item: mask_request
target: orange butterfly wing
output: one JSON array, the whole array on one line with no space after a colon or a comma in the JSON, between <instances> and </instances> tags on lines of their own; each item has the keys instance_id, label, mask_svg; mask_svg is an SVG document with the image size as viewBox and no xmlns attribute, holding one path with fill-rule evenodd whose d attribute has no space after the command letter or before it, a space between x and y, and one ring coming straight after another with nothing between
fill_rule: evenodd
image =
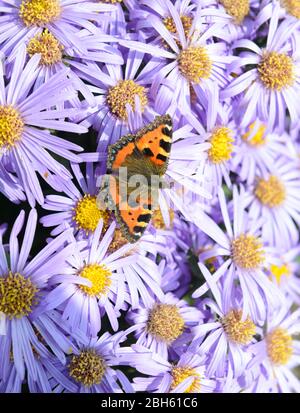
<instances>
[{"instance_id":1,"label":"orange butterfly wing","mask_svg":"<svg viewBox=\"0 0 300 413\"><path fill-rule=\"evenodd\" d=\"M123 137L113 145L109 146L109 154L107 164L107 174L111 174L107 182L108 196L109 200L108 204L115 206L115 215L118 222L124 235L129 242L135 242L140 238L150 222L153 212L151 208L152 203L150 197L140 200L139 205L128 205L128 198L123 197L120 190L120 183L117 175L118 169L124 165L129 158L135 162L143 162L143 160L149 159L155 165L160 176L164 174L166 170L172 143L172 121L169 115L165 115L157 118L151 123L138 131L136 135L127 135ZM134 159L133 154L138 155ZM142 168L144 166L138 165Z\"/></svg>"}]
</instances>

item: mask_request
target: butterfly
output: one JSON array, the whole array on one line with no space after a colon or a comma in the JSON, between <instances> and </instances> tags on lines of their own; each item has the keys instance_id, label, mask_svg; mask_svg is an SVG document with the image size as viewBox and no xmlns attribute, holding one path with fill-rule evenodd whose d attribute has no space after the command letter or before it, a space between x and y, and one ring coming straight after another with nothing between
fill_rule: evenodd
<instances>
[{"instance_id":1,"label":"butterfly","mask_svg":"<svg viewBox=\"0 0 300 413\"><path fill-rule=\"evenodd\" d=\"M100 192L106 208L114 210L114 214L122 232L122 233L129 242L136 242L143 234L152 218L153 213L156 208L156 203L161 185L161 178L164 176L167 169L172 142L172 118L168 115L156 117L153 122L138 130L136 134L129 134L122 137L114 144L109 146L108 150L107 169L105 177L102 182ZM133 185L138 182L140 185Z\"/></svg>"}]
</instances>

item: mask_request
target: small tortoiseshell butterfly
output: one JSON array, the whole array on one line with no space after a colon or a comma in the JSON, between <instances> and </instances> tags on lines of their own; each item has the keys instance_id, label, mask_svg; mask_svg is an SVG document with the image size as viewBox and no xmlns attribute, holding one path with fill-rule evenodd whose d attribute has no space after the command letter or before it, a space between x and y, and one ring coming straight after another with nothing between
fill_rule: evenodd
<instances>
[{"instance_id":1,"label":"small tortoiseshell butterfly","mask_svg":"<svg viewBox=\"0 0 300 413\"><path fill-rule=\"evenodd\" d=\"M107 207L114 210L115 216L119 224L123 234L129 242L135 242L142 236L150 221L155 208L154 203L154 198L158 199L158 193L159 185L152 182L160 182L161 177L165 174L167 167L172 141L172 121L169 115L156 117L154 121L138 131L135 135L131 134L123 136L114 144L109 147L108 151L107 170L106 175L101 187L100 194L104 194L104 201ZM132 201L133 190L129 182L130 178L139 177L140 175L146 183L140 190L140 195ZM122 177L122 168L126 168L126 176ZM125 186L126 191L124 196L121 188Z\"/></svg>"}]
</instances>

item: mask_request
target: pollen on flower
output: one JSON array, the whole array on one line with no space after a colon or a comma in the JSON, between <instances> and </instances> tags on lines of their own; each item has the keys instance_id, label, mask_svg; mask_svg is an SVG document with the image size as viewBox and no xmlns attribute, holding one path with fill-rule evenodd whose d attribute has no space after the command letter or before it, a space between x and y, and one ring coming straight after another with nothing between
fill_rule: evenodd
<instances>
[{"instance_id":1,"label":"pollen on flower","mask_svg":"<svg viewBox=\"0 0 300 413\"><path fill-rule=\"evenodd\" d=\"M193 380L191 384L184 392L185 393L198 393L200 392L201 384L201 378L199 374L193 368L189 367L181 367L177 366L179 367L173 367L171 373L172 378L171 389L172 390L174 389L185 380L193 376Z\"/></svg>"},{"instance_id":2,"label":"pollen on flower","mask_svg":"<svg viewBox=\"0 0 300 413\"><path fill-rule=\"evenodd\" d=\"M103 219L105 225L108 220L109 216L108 212L104 210L100 210L97 205L96 197L89 194L85 194L77 203L76 207L74 209L74 214L73 219L76 223L77 227L87 232L91 231L95 231L99 223L100 219Z\"/></svg>"},{"instance_id":3,"label":"pollen on flower","mask_svg":"<svg viewBox=\"0 0 300 413\"><path fill-rule=\"evenodd\" d=\"M249 13L250 9L249 2L249 0L238 0L240 1L232 0L220 0L220 2L223 6L228 14L232 16L234 19L236 23L241 24L245 18Z\"/></svg>"},{"instance_id":4,"label":"pollen on flower","mask_svg":"<svg viewBox=\"0 0 300 413\"><path fill-rule=\"evenodd\" d=\"M19 15L22 20L27 27L34 26L43 27L48 24L53 22L59 18L61 14L61 6L59 0L22 0L19 10Z\"/></svg>"},{"instance_id":5,"label":"pollen on flower","mask_svg":"<svg viewBox=\"0 0 300 413\"><path fill-rule=\"evenodd\" d=\"M265 138L266 126L262 124L258 127L257 128L254 121L249 127L247 132L242 135L242 140L249 144L250 146L254 146L255 147L264 145L266 141Z\"/></svg>"},{"instance_id":6,"label":"pollen on flower","mask_svg":"<svg viewBox=\"0 0 300 413\"><path fill-rule=\"evenodd\" d=\"M101 383L107 367L104 359L93 350L89 349L83 351L78 355L73 355L69 364L69 375L77 382L87 387Z\"/></svg>"},{"instance_id":7,"label":"pollen on flower","mask_svg":"<svg viewBox=\"0 0 300 413\"><path fill-rule=\"evenodd\" d=\"M281 283L283 277L289 277L291 274L290 270L288 266L289 265L284 264L280 266L277 266L272 264L270 267L271 276L272 275L273 275L278 285Z\"/></svg>"},{"instance_id":8,"label":"pollen on flower","mask_svg":"<svg viewBox=\"0 0 300 413\"><path fill-rule=\"evenodd\" d=\"M272 363L276 365L285 365L289 361L291 357L293 352L292 343L292 338L290 334L284 329L279 327L267 334L266 338L267 350L268 356Z\"/></svg>"},{"instance_id":9,"label":"pollen on flower","mask_svg":"<svg viewBox=\"0 0 300 413\"><path fill-rule=\"evenodd\" d=\"M160 208L159 208L153 212L152 221L153 226L157 229L161 229L163 230L167 229L166 224L162 215ZM172 226L174 220L175 214L173 209L169 209L169 213L171 226Z\"/></svg>"},{"instance_id":10,"label":"pollen on flower","mask_svg":"<svg viewBox=\"0 0 300 413\"><path fill-rule=\"evenodd\" d=\"M131 106L133 111L137 110L135 100L136 96L139 98L140 102L141 111L143 112L148 100L145 88L143 86L139 85L132 80L123 80L118 82L115 86L111 87L108 92L106 97L107 103L112 113L120 119L123 120L127 120L127 110L126 106L127 104Z\"/></svg>"},{"instance_id":11,"label":"pollen on flower","mask_svg":"<svg viewBox=\"0 0 300 413\"><path fill-rule=\"evenodd\" d=\"M195 47L191 46L186 49L181 51L178 58L179 69L181 73L188 81L193 82L197 84L201 82L202 79L206 79L210 77L212 68L212 63L210 58L205 47Z\"/></svg>"},{"instance_id":12,"label":"pollen on flower","mask_svg":"<svg viewBox=\"0 0 300 413\"><path fill-rule=\"evenodd\" d=\"M187 15L180 16L185 36L188 37L192 24L192 17L191 17ZM163 18L163 22L168 31L173 34L177 34L177 31L175 23L172 17L170 16L169 16L164 19Z\"/></svg>"},{"instance_id":13,"label":"pollen on flower","mask_svg":"<svg viewBox=\"0 0 300 413\"><path fill-rule=\"evenodd\" d=\"M293 61L291 57L284 53L272 52L266 52L263 57L261 61L258 66L258 70L260 79L264 86L268 89L280 91L285 88L293 85L295 78L295 73L294 65Z\"/></svg>"},{"instance_id":14,"label":"pollen on flower","mask_svg":"<svg viewBox=\"0 0 300 413\"><path fill-rule=\"evenodd\" d=\"M85 266L84 266L82 270L80 271L79 276L88 279L92 284L90 287L85 285L79 285L79 288L86 294L92 296L97 296L106 294L108 290L111 285L111 277L112 273L106 266L98 264L90 264Z\"/></svg>"},{"instance_id":15,"label":"pollen on flower","mask_svg":"<svg viewBox=\"0 0 300 413\"><path fill-rule=\"evenodd\" d=\"M168 304L158 304L150 311L147 326L147 331L155 337L160 340L169 344L179 337L182 333L184 328L184 321L182 317L179 312L178 308L174 305Z\"/></svg>"},{"instance_id":16,"label":"pollen on flower","mask_svg":"<svg viewBox=\"0 0 300 413\"><path fill-rule=\"evenodd\" d=\"M45 66L50 66L54 64L62 61L62 53L64 49L63 45L61 45L59 41L47 30L42 33L37 35L28 42L27 48L27 52L30 57L36 54L41 54L40 65Z\"/></svg>"},{"instance_id":17,"label":"pollen on flower","mask_svg":"<svg viewBox=\"0 0 300 413\"><path fill-rule=\"evenodd\" d=\"M249 316L244 320L242 321L242 310L231 310L222 318L221 322L223 326L225 332L227 336L230 341L237 344L244 345L248 344L256 333L256 327L255 325Z\"/></svg>"},{"instance_id":18,"label":"pollen on flower","mask_svg":"<svg viewBox=\"0 0 300 413\"><path fill-rule=\"evenodd\" d=\"M24 316L28 316L32 311L33 307L38 303L37 294L39 290L31 281L31 280L18 273L9 272L7 276L0 278L0 312L3 312L9 319L16 318L20 318Z\"/></svg>"},{"instance_id":19,"label":"pollen on flower","mask_svg":"<svg viewBox=\"0 0 300 413\"><path fill-rule=\"evenodd\" d=\"M298 0L280 0L281 5L286 9L287 13L297 18L298 19L300 19L300 1Z\"/></svg>"},{"instance_id":20,"label":"pollen on flower","mask_svg":"<svg viewBox=\"0 0 300 413\"><path fill-rule=\"evenodd\" d=\"M275 176L271 175L268 179L259 179L256 185L255 192L254 190L255 195L262 204L271 208L277 207L281 205L285 201L286 197L286 191L284 186L282 182Z\"/></svg>"},{"instance_id":21,"label":"pollen on flower","mask_svg":"<svg viewBox=\"0 0 300 413\"><path fill-rule=\"evenodd\" d=\"M235 264L239 267L247 270L256 269L260 267L264 261L265 257L263 245L259 239L252 235L247 234L243 234L233 240L231 249L232 251L232 257Z\"/></svg>"},{"instance_id":22,"label":"pollen on flower","mask_svg":"<svg viewBox=\"0 0 300 413\"><path fill-rule=\"evenodd\" d=\"M9 148L15 145L15 143L21 139L22 133L24 129L24 123L18 111L13 107L9 105L0 105L0 148L2 147Z\"/></svg>"},{"instance_id":23,"label":"pollen on flower","mask_svg":"<svg viewBox=\"0 0 300 413\"><path fill-rule=\"evenodd\" d=\"M229 128L225 127L217 127L212 133L210 140L211 147L208 152L208 156L211 162L217 164L230 160L233 149L233 144L234 140L232 136L232 132Z\"/></svg>"}]
</instances>

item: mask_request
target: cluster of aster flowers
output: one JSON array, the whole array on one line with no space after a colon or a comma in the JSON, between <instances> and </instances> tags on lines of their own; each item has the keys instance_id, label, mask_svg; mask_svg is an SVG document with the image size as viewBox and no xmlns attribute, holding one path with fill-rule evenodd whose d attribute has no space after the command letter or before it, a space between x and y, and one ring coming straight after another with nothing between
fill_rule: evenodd
<instances>
[{"instance_id":1,"label":"cluster of aster flowers","mask_svg":"<svg viewBox=\"0 0 300 413\"><path fill-rule=\"evenodd\" d=\"M299 151L300 109L298 98L300 91L300 0L0 0L0 181L1 203L12 211L4 221L0 212L0 392L111 393L178 393L299 392L300 334L300 174ZM134 133L157 116L167 114L172 118L173 134L169 163L164 179L171 184L159 190L159 206L143 236L135 243L128 242L111 211L100 209L97 200L101 178L105 173L109 146L128 133Z\"/></svg>"}]
</instances>

